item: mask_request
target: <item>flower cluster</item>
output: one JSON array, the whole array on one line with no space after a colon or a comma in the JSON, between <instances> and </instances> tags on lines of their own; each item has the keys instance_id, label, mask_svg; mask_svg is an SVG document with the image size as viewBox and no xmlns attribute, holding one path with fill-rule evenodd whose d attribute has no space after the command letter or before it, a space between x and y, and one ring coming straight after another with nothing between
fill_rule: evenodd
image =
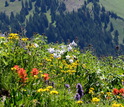
<instances>
[{"instance_id":1,"label":"flower cluster","mask_svg":"<svg viewBox=\"0 0 124 107\"><path fill-rule=\"evenodd\" d=\"M28 80L27 76L26 69L25 71L22 67L21 69L18 65L16 65L12 68L10 69L12 70L16 70L16 73L17 71L19 78L20 76L21 82L26 82L27 78Z\"/></svg>"},{"instance_id":2,"label":"flower cluster","mask_svg":"<svg viewBox=\"0 0 124 107\"><path fill-rule=\"evenodd\" d=\"M10 33L8 39L14 39L18 40L19 38L18 34L14 33Z\"/></svg>"},{"instance_id":3,"label":"flower cluster","mask_svg":"<svg viewBox=\"0 0 124 107\"><path fill-rule=\"evenodd\" d=\"M38 93L43 92L50 91L50 89L54 88L51 86L46 87L45 89L41 88L37 90Z\"/></svg>"},{"instance_id":4,"label":"flower cluster","mask_svg":"<svg viewBox=\"0 0 124 107\"><path fill-rule=\"evenodd\" d=\"M72 51L74 46L78 46L77 45L73 40L73 42L66 46L67 45L63 45L58 48L60 49L51 48L51 47L47 49L49 53L53 54L53 57L56 58L61 58L61 54L62 55L66 52ZM70 58L70 62L73 62L72 58L71 60Z\"/></svg>"},{"instance_id":5,"label":"flower cluster","mask_svg":"<svg viewBox=\"0 0 124 107\"><path fill-rule=\"evenodd\" d=\"M115 95L122 94L120 95L124 96L124 88L122 88L119 90L115 88L113 90L113 94Z\"/></svg>"}]
</instances>

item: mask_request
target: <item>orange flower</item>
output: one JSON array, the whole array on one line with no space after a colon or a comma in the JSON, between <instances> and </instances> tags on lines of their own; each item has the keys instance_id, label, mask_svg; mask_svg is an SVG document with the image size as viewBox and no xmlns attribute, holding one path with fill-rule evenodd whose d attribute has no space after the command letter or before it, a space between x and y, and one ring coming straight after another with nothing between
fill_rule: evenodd
<instances>
[{"instance_id":1,"label":"orange flower","mask_svg":"<svg viewBox=\"0 0 124 107\"><path fill-rule=\"evenodd\" d=\"M50 74L44 73L44 80L48 80L50 78L49 75Z\"/></svg>"},{"instance_id":2,"label":"orange flower","mask_svg":"<svg viewBox=\"0 0 124 107\"><path fill-rule=\"evenodd\" d=\"M39 72L37 68L33 68L31 72L31 73L33 76L38 74Z\"/></svg>"},{"instance_id":3,"label":"orange flower","mask_svg":"<svg viewBox=\"0 0 124 107\"><path fill-rule=\"evenodd\" d=\"M120 92L123 97L124 95L124 88L122 88L119 90L119 94Z\"/></svg>"},{"instance_id":4,"label":"orange flower","mask_svg":"<svg viewBox=\"0 0 124 107\"><path fill-rule=\"evenodd\" d=\"M113 90L113 94L115 95L119 94L119 90L115 88Z\"/></svg>"},{"instance_id":5,"label":"orange flower","mask_svg":"<svg viewBox=\"0 0 124 107\"><path fill-rule=\"evenodd\" d=\"M22 68L20 68L17 73L18 73L18 74L22 80L22 82L24 82L28 79L27 76L26 70L25 70Z\"/></svg>"},{"instance_id":6,"label":"orange flower","mask_svg":"<svg viewBox=\"0 0 124 107\"><path fill-rule=\"evenodd\" d=\"M119 91L119 93L124 93L124 88L121 88Z\"/></svg>"}]
</instances>

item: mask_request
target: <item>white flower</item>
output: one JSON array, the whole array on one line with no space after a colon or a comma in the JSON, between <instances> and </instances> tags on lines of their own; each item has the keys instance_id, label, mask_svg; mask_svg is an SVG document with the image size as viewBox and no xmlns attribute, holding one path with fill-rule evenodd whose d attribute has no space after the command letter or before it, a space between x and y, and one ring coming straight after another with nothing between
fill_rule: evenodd
<instances>
[{"instance_id":1,"label":"white flower","mask_svg":"<svg viewBox=\"0 0 124 107\"><path fill-rule=\"evenodd\" d=\"M49 47L48 52L53 53L55 52L54 48L50 48Z\"/></svg>"},{"instance_id":2,"label":"white flower","mask_svg":"<svg viewBox=\"0 0 124 107\"><path fill-rule=\"evenodd\" d=\"M56 53L53 53L53 57L56 58L61 58L61 55Z\"/></svg>"},{"instance_id":3,"label":"white flower","mask_svg":"<svg viewBox=\"0 0 124 107\"><path fill-rule=\"evenodd\" d=\"M68 55L67 54L66 59L70 59L70 56Z\"/></svg>"},{"instance_id":4,"label":"white flower","mask_svg":"<svg viewBox=\"0 0 124 107\"><path fill-rule=\"evenodd\" d=\"M69 59L69 62L72 63L73 63L73 59Z\"/></svg>"},{"instance_id":5,"label":"white flower","mask_svg":"<svg viewBox=\"0 0 124 107\"><path fill-rule=\"evenodd\" d=\"M73 49L69 44L68 49L68 51L71 51Z\"/></svg>"},{"instance_id":6,"label":"white flower","mask_svg":"<svg viewBox=\"0 0 124 107\"><path fill-rule=\"evenodd\" d=\"M35 47L39 47L39 45L35 43L34 44Z\"/></svg>"},{"instance_id":7,"label":"white flower","mask_svg":"<svg viewBox=\"0 0 124 107\"><path fill-rule=\"evenodd\" d=\"M63 55L65 51L66 50L61 50L59 51L61 55Z\"/></svg>"},{"instance_id":8,"label":"white flower","mask_svg":"<svg viewBox=\"0 0 124 107\"><path fill-rule=\"evenodd\" d=\"M69 44L72 46L77 46L77 45L74 41L73 39L72 43Z\"/></svg>"}]
</instances>

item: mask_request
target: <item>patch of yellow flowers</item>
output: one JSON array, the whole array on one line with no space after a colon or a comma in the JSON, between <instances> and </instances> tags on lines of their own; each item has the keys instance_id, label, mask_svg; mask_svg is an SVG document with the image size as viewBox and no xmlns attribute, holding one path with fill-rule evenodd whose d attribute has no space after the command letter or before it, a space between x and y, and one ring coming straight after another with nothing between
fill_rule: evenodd
<instances>
[{"instance_id":1,"label":"patch of yellow flowers","mask_svg":"<svg viewBox=\"0 0 124 107\"><path fill-rule=\"evenodd\" d=\"M124 107L122 104L119 104L116 103L112 104L112 107Z\"/></svg>"},{"instance_id":2,"label":"patch of yellow flowers","mask_svg":"<svg viewBox=\"0 0 124 107\"><path fill-rule=\"evenodd\" d=\"M18 34L16 33L10 33L8 39L11 39L9 40L14 39L18 40L19 38Z\"/></svg>"},{"instance_id":3,"label":"patch of yellow flowers","mask_svg":"<svg viewBox=\"0 0 124 107\"><path fill-rule=\"evenodd\" d=\"M92 94L93 96L94 92L94 88L91 87L89 90L89 94Z\"/></svg>"},{"instance_id":4,"label":"patch of yellow flowers","mask_svg":"<svg viewBox=\"0 0 124 107\"><path fill-rule=\"evenodd\" d=\"M50 89L54 88L51 86L49 86L45 88L46 89L41 88L37 90L38 93L42 92L46 92L50 91Z\"/></svg>"}]
</instances>

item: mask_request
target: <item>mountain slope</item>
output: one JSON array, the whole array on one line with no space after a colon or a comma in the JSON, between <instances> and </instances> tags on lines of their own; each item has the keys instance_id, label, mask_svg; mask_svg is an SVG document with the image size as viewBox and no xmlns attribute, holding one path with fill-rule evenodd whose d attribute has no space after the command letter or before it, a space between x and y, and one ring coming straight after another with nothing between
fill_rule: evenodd
<instances>
[{"instance_id":1,"label":"mountain slope","mask_svg":"<svg viewBox=\"0 0 124 107\"><path fill-rule=\"evenodd\" d=\"M123 18L124 18L124 0L100 0L100 4L102 4L106 9L106 10L115 12L117 15Z\"/></svg>"}]
</instances>

